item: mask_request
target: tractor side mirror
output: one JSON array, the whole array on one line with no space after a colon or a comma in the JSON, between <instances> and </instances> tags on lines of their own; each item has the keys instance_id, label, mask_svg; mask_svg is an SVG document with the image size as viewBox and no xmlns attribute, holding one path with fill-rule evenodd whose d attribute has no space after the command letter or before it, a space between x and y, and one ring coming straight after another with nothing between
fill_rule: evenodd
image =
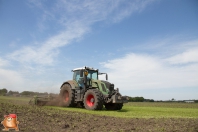
<instances>
[{"instance_id":1,"label":"tractor side mirror","mask_svg":"<svg viewBox=\"0 0 198 132\"><path fill-rule=\"evenodd\" d=\"M83 77L83 70L80 70L80 77Z\"/></svg>"},{"instance_id":2,"label":"tractor side mirror","mask_svg":"<svg viewBox=\"0 0 198 132\"><path fill-rule=\"evenodd\" d=\"M106 80L108 80L108 74L106 74Z\"/></svg>"}]
</instances>

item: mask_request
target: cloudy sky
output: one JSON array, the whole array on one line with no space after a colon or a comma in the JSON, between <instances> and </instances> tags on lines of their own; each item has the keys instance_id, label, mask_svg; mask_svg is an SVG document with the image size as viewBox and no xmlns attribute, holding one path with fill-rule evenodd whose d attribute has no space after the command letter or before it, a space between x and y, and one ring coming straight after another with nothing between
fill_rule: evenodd
<instances>
[{"instance_id":1,"label":"cloudy sky","mask_svg":"<svg viewBox=\"0 0 198 132\"><path fill-rule=\"evenodd\" d=\"M174 98L177 100L188 99L198 99L198 0L99 0L55 0L51 1L41 0L0 0L0 89L3 88L20 92L25 91L52 92L59 93L60 86L63 82L72 78L72 69L85 66L89 66L98 69L102 72L107 72L109 76L109 81L115 84L123 95L136 96L158 100L168 100Z\"/></svg>"}]
</instances>

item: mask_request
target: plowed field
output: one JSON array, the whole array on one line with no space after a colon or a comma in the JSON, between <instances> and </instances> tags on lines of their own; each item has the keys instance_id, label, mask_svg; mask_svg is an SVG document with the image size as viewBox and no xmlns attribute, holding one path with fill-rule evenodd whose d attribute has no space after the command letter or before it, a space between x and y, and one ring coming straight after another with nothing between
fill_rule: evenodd
<instances>
[{"instance_id":1,"label":"plowed field","mask_svg":"<svg viewBox=\"0 0 198 132\"><path fill-rule=\"evenodd\" d=\"M151 131L158 132L162 131L171 132L198 132L198 118L177 118L173 117L157 118L144 118L136 116L137 117L130 117L126 118L109 116L110 111L106 112L104 109L101 113L103 114L97 114L98 110L95 115L93 111L83 110L87 112L77 111L72 111L72 109L64 110L69 108L60 109L57 107L47 107L29 106L26 101L22 100L18 100L6 98L0 98L0 121L4 120L3 116L8 114L13 113L17 114L19 123L19 127L20 131L29 132L111 132L109 131L116 132L130 132L134 131L141 132L147 132ZM4 128L2 124L0 126L0 130ZM116 111L121 113L124 112L128 112L123 110L124 111ZM80 110L83 108L75 108ZM137 102L135 105L137 108ZM191 109L197 109L196 107ZM9 131L15 131L14 129ZM115 110L111 112L116 112ZM129 105L127 106L134 107ZM125 107L122 108L125 109ZM154 107L156 106L151 106Z\"/></svg>"}]
</instances>

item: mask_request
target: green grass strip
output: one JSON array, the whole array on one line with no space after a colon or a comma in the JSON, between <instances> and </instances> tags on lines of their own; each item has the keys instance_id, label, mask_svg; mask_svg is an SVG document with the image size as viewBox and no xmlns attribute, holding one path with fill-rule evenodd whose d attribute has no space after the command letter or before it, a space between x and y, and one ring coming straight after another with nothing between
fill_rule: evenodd
<instances>
[{"instance_id":1,"label":"green grass strip","mask_svg":"<svg viewBox=\"0 0 198 132\"><path fill-rule=\"evenodd\" d=\"M67 111L71 111L83 113L100 115L105 116L119 117L126 118L198 118L198 109L190 108L172 108L154 107L142 107L124 106L122 110L116 111L108 111L104 109L100 111L92 111L80 108L69 108L61 107L49 106L45 106L48 108L58 109Z\"/></svg>"}]
</instances>

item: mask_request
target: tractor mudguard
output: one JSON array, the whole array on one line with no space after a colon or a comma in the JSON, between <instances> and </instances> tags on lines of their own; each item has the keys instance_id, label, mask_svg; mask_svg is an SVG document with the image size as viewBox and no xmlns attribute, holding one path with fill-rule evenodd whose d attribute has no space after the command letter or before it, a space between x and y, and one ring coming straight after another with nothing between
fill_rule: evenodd
<instances>
[{"instance_id":1,"label":"tractor mudguard","mask_svg":"<svg viewBox=\"0 0 198 132\"><path fill-rule=\"evenodd\" d=\"M69 80L65 82L61 85L60 90L61 88L64 84L70 84L70 85L72 89L75 89L80 86L78 84L75 80Z\"/></svg>"}]
</instances>

